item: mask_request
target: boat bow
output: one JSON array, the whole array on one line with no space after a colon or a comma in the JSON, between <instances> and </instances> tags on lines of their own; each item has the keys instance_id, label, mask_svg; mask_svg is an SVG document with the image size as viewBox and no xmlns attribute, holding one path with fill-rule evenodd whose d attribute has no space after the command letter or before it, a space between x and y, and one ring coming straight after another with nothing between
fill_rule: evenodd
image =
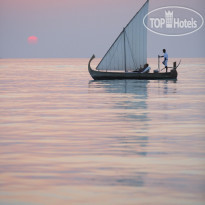
<instances>
[{"instance_id":1,"label":"boat bow","mask_svg":"<svg viewBox=\"0 0 205 205\"><path fill-rule=\"evenodd\" d=\"M98 71L94 71L91 67L91 63L92 61L95 57L94 53L93 55L90 59L88 65L88 70L91 76L93 77L94 73Z\"/></svg>"}]
</instances>

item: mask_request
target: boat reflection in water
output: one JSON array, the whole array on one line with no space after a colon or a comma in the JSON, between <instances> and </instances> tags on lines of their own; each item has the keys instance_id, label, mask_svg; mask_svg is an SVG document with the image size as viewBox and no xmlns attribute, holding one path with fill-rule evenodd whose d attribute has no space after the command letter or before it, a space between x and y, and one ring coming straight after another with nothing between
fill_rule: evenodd
<instances>
[{"instance_id":1,"label":"boat reflection in water","mask_svg":"<svg viewBox=\"0 0 205 205\"><path fill-rule=\"evenodd\" d=\"M110 105L109 110L111 113L114 110L116 116L113 121L118 121L123 122L125 128L129 127L134 125L133 134L129 140L136 141L140 142L139 146L146 147L148 139L146 135L147 123L150 120L147 114L147 110L148 108L146 100L147 100L148 96L147 88L150 82L146 80L139 81L135 80L104 80L100 81L89 81L89 92L91 92L97 88L103 88L104 92L109 96L107 99L107 104ZM135 149L135 154L139 154L146 155L146 151L139 152ZM119 140L117 136L116 135L116 140ZM137 134L142 133L142 136ZM126 140L126 136L123 138ZM133 149L132 152L133 154Z\"/></svg>"},{"instance_id":2,"label":"boat reflection in water","mask_svg":"<svg viewBox=\"0 0 205 205\"><path fill-rule=\"evenodd\" d=\"M106 107L105 119L107 117L111 124L112 128L108 135L111 142L108 146L109 148L106 152L112 155L119 157L128 157L127 159L129 162L129 157L145 157L147 154L147 147L149 139L147 135L146 131L148 127L149 118L147 114L147 108L148 110L147 101L148 95L147 88L150 82L146 80L136 81L138 80L103 80L97 81L93 80L89 82L89 92L93 94L97 98L102 95L107 95L103 97L105 97L106 101ZM119 176L113 175L110 179L104 176L104 183L120 186L144 186L144 178L146 177L147 173L143 171L139 171L135 170L136 172L132 174L130 172L126 174L124 173L127 168L118 164L118 169L117 167L113 168L119 171ZM103 109L105 110L105 106ZM115 130L117 126L117 130Z\"/></svg>"}]
</instances>

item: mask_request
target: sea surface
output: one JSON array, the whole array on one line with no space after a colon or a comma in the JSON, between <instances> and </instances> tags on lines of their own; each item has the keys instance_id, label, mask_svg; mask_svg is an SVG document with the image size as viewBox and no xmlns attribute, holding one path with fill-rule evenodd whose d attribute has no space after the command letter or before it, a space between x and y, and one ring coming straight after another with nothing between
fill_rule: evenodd
<instances>
[{"instance_id":1,"label":"sea surface","mask_svg":"<svg viewBox=\"0 0 205 205\"><path fill-rule=\"evenodd\" d=\"M205 59L183 59L178 71L179 75L177 80L113 80L93 81L87 70L88 59L0 59L0 205L137 205L200 205L205 204ZM153 71L157 66L157 59L148 59ZM94 68L100 59L96 59L92 64ZM170 64L174 60L180 59L169 59Z\"/></svg>"}]
</instances>

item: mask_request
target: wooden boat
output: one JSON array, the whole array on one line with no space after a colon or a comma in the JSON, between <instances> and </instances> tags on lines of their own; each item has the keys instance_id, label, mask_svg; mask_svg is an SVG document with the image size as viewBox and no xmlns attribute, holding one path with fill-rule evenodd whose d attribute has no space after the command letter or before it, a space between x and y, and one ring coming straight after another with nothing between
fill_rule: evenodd
<instances>
[{"instance_id":1,"label":"wooden boat","mask_svg":"<svg viewBox=\"0 0 205 205\"><path fill-rule=\"evenodd\" d=\"M92 69L90 63L96 57L93 55L90 60L88 64L88 70L90 74L94 80L99 80L118 79L129 79L148 80L158 80L162 79L163 80L172 79L176 79L177 77L177 73L176 66L169 72L165 73L160 72L158 73L145 73L127 72L104 72ZM174 61L174 65L176 65L176 64Z\"/></svg>"},{"instance_id":2,"label":"wooden boat","mask_svg":"<svg viewBox=\"0 0 205 205\"><path fill-rule=\"evenodd\" d=\"M148 73L133 72L134 70L138 70L143 67L147 62L147 30L143 24L144 17L148 12L148 8L149 0L147 0L141 8L126 26L119 35L102 59L95 70L91 68L91 61L95 58L94 54L90 59L88 65L88 70L91 76L95 80L120 79L145 79L149 80L172 79L177 79L177 70L176 70L180 63L176 67L176 62L173 63L172 71L166 73L164 72L160 72L159 63L158 64L158 72Z\"/></svg>"}]
</instances>

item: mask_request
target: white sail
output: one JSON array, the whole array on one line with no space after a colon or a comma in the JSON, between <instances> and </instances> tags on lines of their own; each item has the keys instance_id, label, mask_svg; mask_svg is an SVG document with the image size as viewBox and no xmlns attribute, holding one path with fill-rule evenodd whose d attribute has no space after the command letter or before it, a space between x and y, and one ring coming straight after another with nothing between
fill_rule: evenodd
<instances>
[{"instance_id":1,"label":"white sail","mask_svg":"<svg viewBox=\"0 0 205 205\"><path fill-rule=\"evenodd\" d=\"M102 59L98 65L96 69L99 70L123 70L126 72L130 70L139 69L139 68L145 66L143 65L147 63L147 30L144 26L143 24L143 20L144 16L148 13L148 8L149 0L147 0L145 4L142 7L127 25L123 30Z\"/></svg>"}]
</instances>

